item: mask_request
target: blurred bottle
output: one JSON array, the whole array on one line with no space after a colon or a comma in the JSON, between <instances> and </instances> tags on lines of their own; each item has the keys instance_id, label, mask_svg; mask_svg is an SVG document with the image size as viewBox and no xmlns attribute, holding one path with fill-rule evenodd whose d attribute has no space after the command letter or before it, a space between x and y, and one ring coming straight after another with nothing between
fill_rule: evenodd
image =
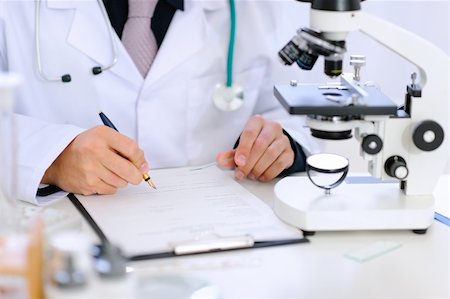
<instances>
[{"instance_id":1,"label":"blurred bottle","mask_svg":"<svg viewBox=\"0 0 450 299\"><path fill-rule=\"evenodd\" d=\"M19 83L19 79L17 76L0 73L0 218L2 223L1 229L5 230L17 226L18 220L18 215L16 199L17 199L17 172L16 161L17 159L16 130L14 118L14 92Z\"/></svg>"},{"instance_id":2,"label":"blurred bottle","mask_svg":"<svg viewBox=\"0 0 450 299\"><path fill-rule=\"evenodd\" d=\"M17 133L14 120L14 93L19 83L19 77L12 75L0 73L0 295L1 299L43 298L42 275L43 264L42 245L42 222L38 217L29 223L29 227L24 226L19 209L17 199L17 178L16 155L18 151L15 138Z\"/></svg>"}]
</instances>

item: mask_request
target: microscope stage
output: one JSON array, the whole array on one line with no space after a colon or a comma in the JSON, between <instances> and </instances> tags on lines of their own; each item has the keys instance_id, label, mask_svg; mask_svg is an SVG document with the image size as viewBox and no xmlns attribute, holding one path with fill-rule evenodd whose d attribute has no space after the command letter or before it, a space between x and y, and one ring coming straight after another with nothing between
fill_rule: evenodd
<instances>
[{"instance_id":1,"label":"microscope stage","mask_svg":"<svg viewBox=\"0 0 450 299\"><path fill-rule=\"evenodd\" d=\"M331 85L317 84L298 84L297 86L287 85L275 85L274 90L275 96L290 114L299 115L343 116L376 115L397 115L397 105L393 102L377 88L373 86L366 86L362 88L369 94L364 104L355 105L350 103L352 96L349 90L344 89L340 89L336 86Z\"/></svg>"}]
</instances>

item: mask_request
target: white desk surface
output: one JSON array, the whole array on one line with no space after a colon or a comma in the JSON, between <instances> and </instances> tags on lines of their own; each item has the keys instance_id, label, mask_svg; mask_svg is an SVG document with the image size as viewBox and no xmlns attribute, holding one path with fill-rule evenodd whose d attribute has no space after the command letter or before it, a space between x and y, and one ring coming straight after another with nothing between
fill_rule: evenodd
<instances>
[{"instance_id":1,"label":"white desk surface","mask_svg":"<svg viewBox=\"0 0 450 299\"><path fill-rule=\"evenodd\" d=\"M436 220L425 235L417 235L409 231L319 232L310 238L310 243L277 247L208 254L194 256L135 262L131 264L136 275L150 275L154 273L175 273L192 275L206 279L219 288L223 299L266 298L282 299L299 298L317 299L354 298L374 298L437 299L450 298L450 228ZM348 258L343 255L358 248L367 246L378 241L393 241L401 244L401 247L371 260L361 263ZM274 197L273 190L273 183L262 183L249 181L242 184L271 206ZM71 211L75 209L67 199L54 204L50 207ZM449 203L449 184L439 189L439 199ZM95 238L87 223L83 222L83 230Z\"/></svg>"}]
</instances>

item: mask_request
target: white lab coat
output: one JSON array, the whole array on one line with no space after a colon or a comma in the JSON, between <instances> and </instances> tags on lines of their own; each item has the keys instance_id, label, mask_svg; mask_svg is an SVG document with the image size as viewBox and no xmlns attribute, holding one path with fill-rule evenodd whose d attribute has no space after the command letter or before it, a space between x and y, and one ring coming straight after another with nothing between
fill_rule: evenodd
<instances>
[{"instance_id":1,"label":"white lab coat","mask_svg":"<svg viewBox=\"0 0 450 299\"><path fill-rule=\"evenodd\" d=\"M288 40L279 40L277 33L282 30L279 20L283 20L283 9L274 2L237 0L237 30L234 60L234 80L244 87L245 101L242 108L233 112L222 112L213 105L212 96L215 84L226 81L226 66L230 19L227 0L203 1L185 1L185 11L177 11L148 75L143 79L117 36L118 62L113 68L97 76L91 75L92 66L109 64L113 54L105 21L95 0L72 1L68 0L43 0L41 7L41 53L43 69L50 77L70 73L72 77L71 83L47 82L38 77L36 69L34 0L10 1L0 0L0 69L20 74L23 80L17 99L19 199L42 204L45 200L34 196L46 169L70 142L80 133L87 129L102 124L97 113L102 110L114 123L120 132L136 140L144 151L151 168L174 167L214 162L216 154L232 147L250 116L257 114L280 121L288 132L309 152L315 149L309 134L304 131L302 119L288 115L273 96L273 84L288 83L291 75L277 60L277 52Z\"/></svg>"}]
</instances>

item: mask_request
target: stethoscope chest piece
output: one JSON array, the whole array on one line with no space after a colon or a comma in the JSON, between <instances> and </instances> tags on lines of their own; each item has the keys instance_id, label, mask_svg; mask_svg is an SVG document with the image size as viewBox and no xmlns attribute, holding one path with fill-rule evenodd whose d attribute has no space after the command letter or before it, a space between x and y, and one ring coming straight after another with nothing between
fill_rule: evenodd
<instances>
[{"instance_id":1,"label":"stethoscope chest piece","mask_svg":"<svg viewBox=\"0 0 450 299\"><path fill-rule=\"evenodd\" d=\"M238 109L242 106L244 98L244 92L242 87L235 83L234 83L229 87L224 84L217 84L213 96L213 100L217 108L223 111L234 111Z\"/></svg>"}]
</instances>

